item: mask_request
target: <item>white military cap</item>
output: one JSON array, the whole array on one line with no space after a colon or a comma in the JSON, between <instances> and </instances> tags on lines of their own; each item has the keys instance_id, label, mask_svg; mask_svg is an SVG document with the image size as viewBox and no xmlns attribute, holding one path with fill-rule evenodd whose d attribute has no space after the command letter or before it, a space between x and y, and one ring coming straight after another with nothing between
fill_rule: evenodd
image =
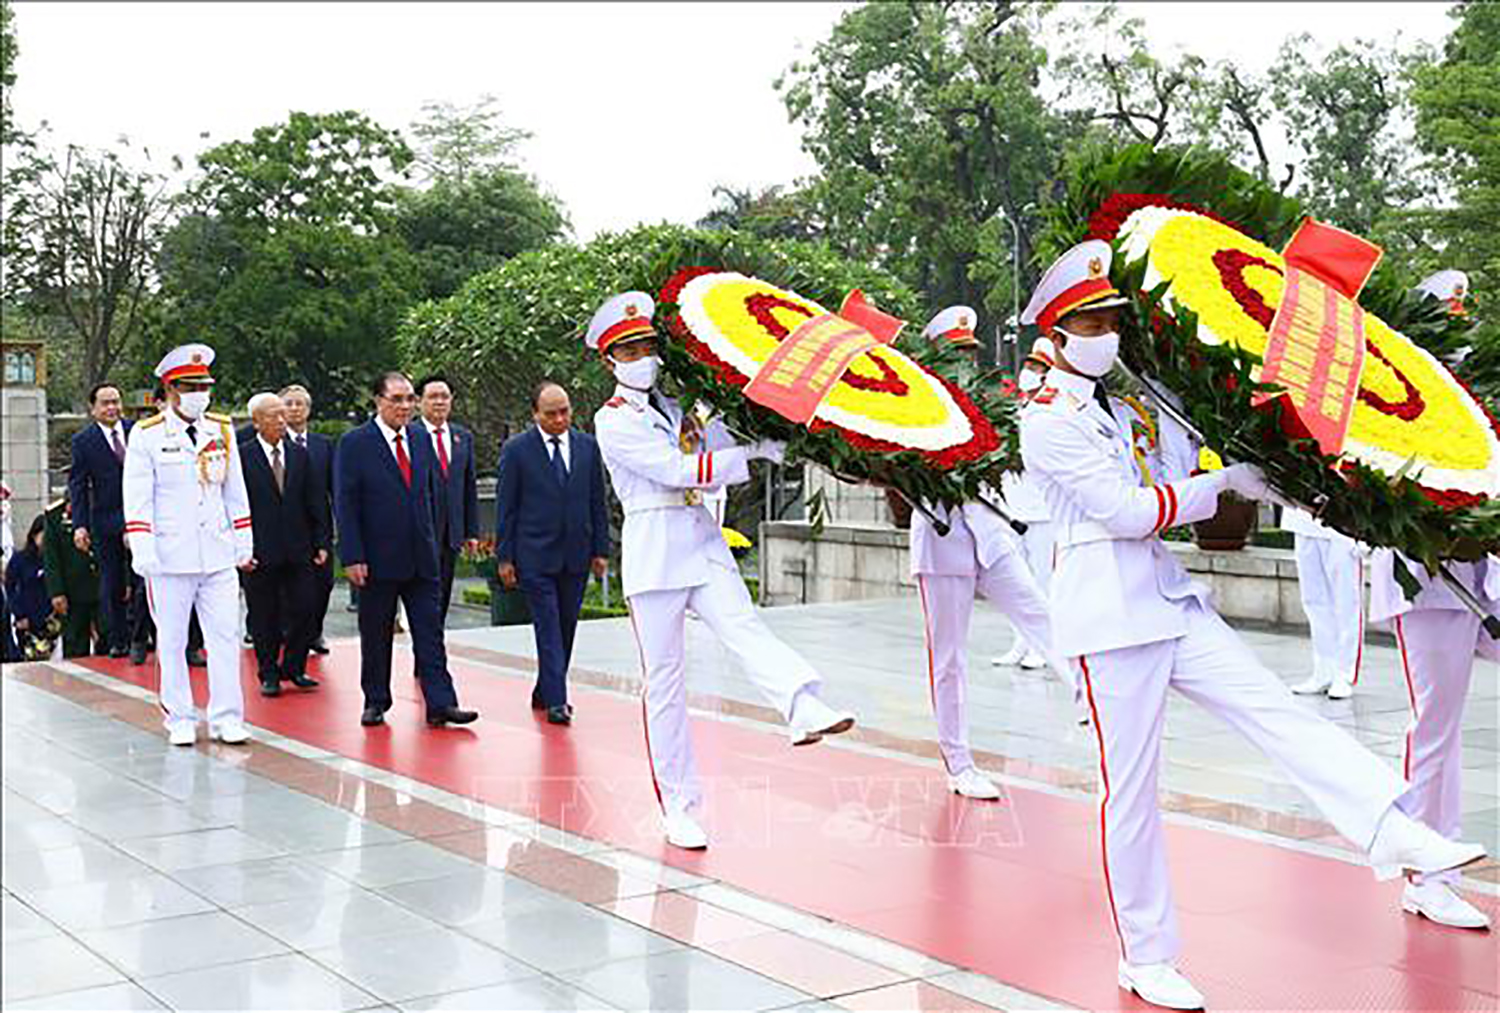
<instances>
[{"instance_id":1,"label":"white military cap","mask_svg":"<svg viewBox=\"0 0 1500 1013\"><path fill-rule=\"evenodd\" d=\"M165 355L155 369L155 375L165 384L187 379L203 383L214 383L209 370L215 358L215 352L212 347L201 343L191 343L176 347Z\"/></svg>"},{"instance_id":2,"label":"white military cap","mask_svg":"<svg viewBox=\"0 0 1500 1013\"><path fill-rule=\"evenodd\" d=\"M972 347L979 344L973 329L977 321L977 315L969 306L955 305L940 311L926 326L922 332L922 337L937 342L945 341L960 347Z\"/></svg>"},{"instance_id":3,"label":"white military cap","mask_svg":"<svg viewBox=\"0 0 1500 1013\"><path fill-rule=\"evenodd\" d=\"M1109 278L1112 256L1111 246L1103 240L1093 239L1081 243L1062 254L1049 268L1041 279L1021 317L1021 324L1036 324L1045 333L1050 333L1055 324L1070 313L1085 309L1099 309L1124 305L1129 301L1122 297Z\"/></svg>"},{"instance_id":4,"label":"white military cap","mask_svg":"<svg viewBox=\"0 0 1500 1013\"><path fill-rule=\"evenodd\" d=\"M1469 288L1469 279L1464 271L1453 269L1445 269L1432 274L1418 286L1418 290L1434 298L1442 300L1464 299Z\"/></svg>"},{"instance_id":5,"label":"white military cap","mask_svg":"<svg viewBox=\"0 0 1500 1013\"><path fill-rule=\"evenodd\" d=\"M602 352L620 342L655 336L651 320L654 310L654 300L644 292L631 291L611 296L593 315L585 339L587 346Z\"/></svg>"},{"instance_id":6,"label":"white military cap","mask_svg":"<svg viewBox=\"0 0 1500 1013\"><path fill-rule=\"evenodd\" d=\"M1041 336L1034 341L1025 359L1026 363L1035 361L1049 368L1055 365L1056 357L1056 351L1054 343L1049 337Z\"/></svg>"}]
</instances>

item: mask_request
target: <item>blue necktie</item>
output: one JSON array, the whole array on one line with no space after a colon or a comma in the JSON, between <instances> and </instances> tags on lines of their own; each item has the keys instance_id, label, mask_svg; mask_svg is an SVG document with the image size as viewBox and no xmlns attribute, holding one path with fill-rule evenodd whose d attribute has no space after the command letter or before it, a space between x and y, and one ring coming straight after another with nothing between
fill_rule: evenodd
<instances>
[{"instance_id":1,"label":"blue necktie","mask_svg":"<svg viewBox=\"0 0 1500 1013\"><path fill-rule=\"evenodd\" d=\"M551 460L552 468L561 486L566 486L568 475L567 467L563 456L560 438L555 436L550 439L552 446L552 455Z\"/></svg>"}]
</instances>

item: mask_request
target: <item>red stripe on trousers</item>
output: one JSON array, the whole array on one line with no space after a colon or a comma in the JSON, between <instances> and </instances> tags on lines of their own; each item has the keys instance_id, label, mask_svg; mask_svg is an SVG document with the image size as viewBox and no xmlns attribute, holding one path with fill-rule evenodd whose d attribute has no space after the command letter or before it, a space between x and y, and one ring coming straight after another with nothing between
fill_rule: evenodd
<instances>
[{"instance_id":1,"label":"red stripe on trousers","mask_svg":"<svg viewBox=\"0 0 1500 1013\"><path fill-rule=\"evenodd\" d=\"M655 770L650 741L648 699L649 675L643 645L640 638L633 610L626 601L628 613L641 662L642 674L642 692L641 696L642 706L643 731L649 770L659 806L665 814L665 807L660 786Z\"/></svg>"},{"instance_id":2,"label":"red stripe on trousers","mask_svg":"<svg viewBox=\"0 0 1500 1013\"><path fill-rule=\"evenodd\" d=\"M1107 849L1106 813L1111 793L1102 729L1092 687L1091 676L1086 656L1079 656L1079 663L1084 676L1086 693L1100 753L1100 767L1104 790L1100 806L1101 851L1105 883L1115 929L1122 953L1128 962L1129 956L1119 921L1118 912L1113 892Z\"/></svg>"},{"instance_id":3,"label":"red stripe on trousers","mask_svg":"<svg viewBox=\"0 0 1500 1013\"><path fill-rule=\"evenodd\" d=\"M1415 727L1419 717L1418 705L1415 692L1406 645L1402 617L1398 616L1396 620L1396 633L1401 656L1403 673L1406 681L1412 718L1412 722L1405 737L1403 776L1409 783L1411 776L1412 751L1413 747Z\"/></svg>"},{"instance_id":4,"label":"red stripe on trousers","mask_svg":"<svg viewBox=\"0 0 1500 1013\"><path fill-rule=\"evenodd\" d=\"M1363 593L1365 579L1364 560L1361 556L1357 562L1356 599L1359 619L1358 624L1358 631L1357 650L1353 676L1351 685L1358 686L1361 671L1363 651L1363 640L1365 629L1365 613Z\"/></svg>"},{"instance_id":5,"label":"red stripe on trousers","mask_svg":"<svg viewBox=\"0 0 1500 1013\"><path fill-rule=\"evenodd\" d=\"M934 636L925 588L925 577L919 574L917 580L921 605L923 611L925 640L929 677L929 695L935 718L937 717L937 706L935 688L935 657L933 645ZM947 764L946 755L940 747L939 752L948 773L952 773Z\"/></svg>"}]
</instances>

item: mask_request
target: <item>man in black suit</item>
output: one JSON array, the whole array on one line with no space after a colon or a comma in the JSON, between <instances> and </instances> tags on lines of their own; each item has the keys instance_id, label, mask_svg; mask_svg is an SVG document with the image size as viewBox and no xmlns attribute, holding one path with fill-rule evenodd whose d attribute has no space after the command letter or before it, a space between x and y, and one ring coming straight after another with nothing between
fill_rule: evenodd
<instances>
[{"instance_id":1,"label":"man in black suit","mask_svg":"<svg viewBox=\"0 0 1500 1013\"><path fill-rule=\"evenodd\" d=\"M285 410L288 440L307 451L313 471L321 477L325 494L323 505L324 528L332 543L333 521L333 471L334 443L326 436L308 429L312 403L311 394L299 383L282 388L280 394ZM332 552L323 564L315 569L315 595L311 651L320 654L330 653L324 634L324 625L331 595L335 582Z\"/></svg>"},{"instance_id":2,"label":"man in black suit","mask_svg":"<svg viewBox=\"0 0 1500 1013\"><path fill-rule=\"evenodd\" d=\"M566 680L578 618L589 572L603 580L607 570L610 542L602 458L593 436L571 428L571 404L566 390L551 382L539 385L532 398L535 427L506 440L499 459L497 494L497 575L506 588L522 587L531 611L538 656L538 680L532 695L532 708L546 710L549 723L570 724L573 709L568 703Z\"/></svg>"},{"instance_id":3,"label":"man in black suit","mask_svg":"<svg viewBox=\"0 0 1500 1013\"><path fill-rule=\"evenodd\" d=\"M316 593L314 568L327 561L328 534L322 517L326 493L306 451L287 439L281 396L269 392L256 395L249 403L254 432L240 443L243 473L250 503L254 547L252 559L241 574L263 696L278 696L283 679L302 689L319 685L306 671Z\"/></svg>"},{"instance_id":4,"label":"man in black suit","mask_svg":"<svg viewBox=\"0 0 1500 1013\"><path fill-rule=\"evenodd\" d=\"M123 536L124 520L122 494L123 469L130 426L122 417L123 402L119 388L110 382L95 384L88 397L93 422L72 437L69 487L75 546L81 551L95 553L100 569L100 603L110 658L123 658L129 653L130 627L127 608L132 582Z\"/></svg>"},{"instance_id":5,"label":"man in black suit","mask_svg":"<svg viewBox=\"0 0 1500 1013\"><path fill-rule=\"evenodd\" d=\"M388 372L373 383L376 417L343 436L335 456L335 507L340 556L352 585L360 588L359 609L362 679L365 703L360 722L367 727L383 724L392 702L390 671L397 599L405 605L429 725L466 724L478 718L476 711L460 709L447 664L440 610L439 563L434 519L440 465L425 427L410 424L417 400L409 378L398 372Z\"/></svg>"},{"instance_id":6,"label":"man in black suit","mask_svg":"<svg viewBox=\"0 0 1500 1013\"><path fill-rule=\"evenodd\" d=\"M419 380L416 388L422 422L432 441L439 463L440 476L437 501L437 534L441 575L441 613L445 621L449 610L456 558L462 548L476 542L479 528L476 468L472 434L465 428L451 422L452 398L451 386L443 376L433 375Z\"/></svg>"}]
</instances>

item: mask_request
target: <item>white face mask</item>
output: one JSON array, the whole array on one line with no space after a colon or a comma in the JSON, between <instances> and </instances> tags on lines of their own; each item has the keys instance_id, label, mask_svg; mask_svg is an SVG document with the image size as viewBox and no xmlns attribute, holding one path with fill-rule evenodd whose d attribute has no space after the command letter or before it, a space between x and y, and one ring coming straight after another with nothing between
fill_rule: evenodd
<instances>
[{"instance_id":1,"label":"white face mask","mask_svg":"<svg viewBox=\"0 0 1500 1013\"><path fill-rule=\"evenodd\" d=\"M660 370L661 360L656 356L648 356L629 362L613 361L613 371L617 382L629 388L640 391L649 391L654 387Z\"/></svg>"},{"instance_id":2,"label":"white face mask","mask_svg":"<svg viewBox=\"0 0 1500 1013\"><path fill-rule=\"evenodd\" d=\"M1058 328L1068 339L1061 353L1075 370L1083 375L1097 379L1108 374L1117 361L1120 337L1118 332L1109 332L1098 336L1082 337Z\"/></svg>"},{"instance_id":3,"label":"white face mask","mask_svg":"<svg viewBox=\"0 0 1500 1013\"><path fill-rule=\"evenodd\" d=\"M1032 370L1023 370L1020 376L1018 383L1019 388L1022 392L1030 393L1041 387L1043 378L1042 375Z\"/></svg>"},{"instance_id":4,"label":"white face mask","mask_svg":"<svg viewBox=\"0 0 1500 1013\"><path fill-rule=\"evenodd\" d=\"M186 418L193 420L199 419L208 409L211 399L211 392L205 391L181 393L179 401L179 411Z\"/></svg>"}]
</instances>

